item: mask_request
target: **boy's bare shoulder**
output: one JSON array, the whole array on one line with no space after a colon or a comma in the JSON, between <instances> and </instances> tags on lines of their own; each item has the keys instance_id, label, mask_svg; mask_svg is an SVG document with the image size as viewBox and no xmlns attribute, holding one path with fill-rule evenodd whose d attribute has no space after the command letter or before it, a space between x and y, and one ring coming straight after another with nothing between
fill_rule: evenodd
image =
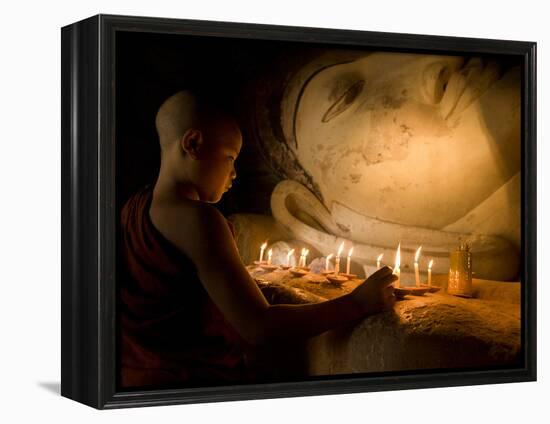
<instances>
[{"instance_id":1,"label":"boy's bare shoulder","mask_svg":"<svg viewBox=\"0 0 550 424\"><path fill-rule=\"evenodd\" d=\"M184 226L197 229L203 228L206 226L218 225L225 220L224 216L213 206L204 202L188 200L168 205L154 205L151 211L158 220L179 226Z\"/></svg>"},{"instance_id":2,"label":"boy's bare shoulder","mask_svg":"<svg viewBox=\"0 0 550 424\"><path fill-rule=\"evenodd\" d=\"M224 216L213 206L207 203L198 201L185 201L176 205L176 211L183 218L188 218L191 222L199 224L213 224L225 220Z\"/></svg>"},{"instance_id":3,"label":"boy's bare shoulder","mask_svg":"<svg viewBox=\"0 0 550 424\"><path fill-rule=\"evenodd\" d=\"M161 233L166 238L186 254L199 258L202 256L195 256L205 248L210 249L218 245L226 233L225 230L229 230L225 217L214 207L206 203L193 201L185 201L171 204L152 204L150 213L153 224Z\"/></svg>"}]
</instances>

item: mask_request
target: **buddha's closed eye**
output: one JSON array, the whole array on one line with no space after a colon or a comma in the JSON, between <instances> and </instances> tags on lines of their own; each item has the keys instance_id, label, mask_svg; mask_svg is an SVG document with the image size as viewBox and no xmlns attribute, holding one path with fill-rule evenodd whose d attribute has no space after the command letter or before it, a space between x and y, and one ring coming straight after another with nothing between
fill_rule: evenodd
<instances>
[{"instance_id":1,"label":"buddha's closed eye","mask_svg":"<svg viewBox=\"0 0 550 424\"><path fill-rule=\"evenodd\" d=\"M325 113L322 118L322 122L327 123L333 118L341 113L349 107L359 95L363 89L365 82L364 80L359 80L353 84L348 88L346 92L339 97L329 108Z\"/></svg>"}]
</instances>

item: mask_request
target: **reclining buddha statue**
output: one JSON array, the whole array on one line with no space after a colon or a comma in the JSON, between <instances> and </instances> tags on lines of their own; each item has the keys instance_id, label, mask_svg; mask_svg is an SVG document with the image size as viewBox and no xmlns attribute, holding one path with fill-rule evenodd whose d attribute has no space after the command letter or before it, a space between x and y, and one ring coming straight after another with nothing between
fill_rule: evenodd
<instances>
[{"instance_id":1,"label":"reclining buddha statue","mask_svg":"<svg viewBox=\"0 0 550 424\"><path fill-rule=\"evenodd\" d=\"M520 240L520 159L521 71L513 62L498 58L452 56L334 49L317 50L297 65L282 64L271 78L264 77L254 83L254 103L249 111L254 127L253 136L265 160L280 178L271 195L271 214L293 237L314 247L323 255L334 253L341 240L354 247L354 261L364 266L366 274L376 265L376 257L382 253L391 266L399 242L401 246L402 263L411 264L416 249L421 246L424 260L434 259L434 273L446 273L449 269L449 252L461 242L471 245L475 277L497 280L518 279ZM411 270L405 266L401 275L410 278Z\"/></svg>"}]
</instances>

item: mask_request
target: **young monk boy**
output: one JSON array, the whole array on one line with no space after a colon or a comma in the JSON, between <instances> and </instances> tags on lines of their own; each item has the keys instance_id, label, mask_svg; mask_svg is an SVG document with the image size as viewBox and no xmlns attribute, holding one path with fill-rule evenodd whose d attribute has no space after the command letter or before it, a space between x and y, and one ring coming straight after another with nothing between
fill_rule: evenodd
<instances>
[{"instance_id":1,"label":"young monk boy","mask_svg":"<svg viewBox=\"0 0 550 424\"><path fill-rule=\"evenodd\" d=\"M122 210L122 248L129 275L121 284L121 387L217 385L251 381L244 354L244 345L259 345L265 342L282 343L289 339L306 338L364 317L392 308L395 300L392 283L395 279L390 268L382 268L350 293L335 299L316 304L296 305L270 305L241 261L229 223L212 204L218 202L236 177L234 165L242 146L242 137L237 123L220 109L187 91L182 91L167 99L157 112L156 125L161 147L161 165L159 175L154 187L146 187L131 197Z\"/></svg>"}]
</instances>

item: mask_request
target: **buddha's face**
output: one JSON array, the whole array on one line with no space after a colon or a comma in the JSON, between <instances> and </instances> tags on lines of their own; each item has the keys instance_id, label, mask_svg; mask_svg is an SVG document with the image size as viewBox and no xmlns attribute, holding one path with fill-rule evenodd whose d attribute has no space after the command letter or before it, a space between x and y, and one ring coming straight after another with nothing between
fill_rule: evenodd
<instances>
[{"instance_id":1,"label":"buddha's face","mask_svg":"<svg viewBox=\"0 0 550 424\"><path fill-rule=\"evenodd\" d=\"M503 73L498 63L474 58L467 60L460 57L389 53L374 53L349 63L331 66L315 74L305 85L296 106L294 127L298 160L319 186L326 206L330 208L332 202L338 202L362 214L404 224L440 228L457 220L478 205L520 170L520 68L512 68Z\"/></svg>"}]
</instances>

